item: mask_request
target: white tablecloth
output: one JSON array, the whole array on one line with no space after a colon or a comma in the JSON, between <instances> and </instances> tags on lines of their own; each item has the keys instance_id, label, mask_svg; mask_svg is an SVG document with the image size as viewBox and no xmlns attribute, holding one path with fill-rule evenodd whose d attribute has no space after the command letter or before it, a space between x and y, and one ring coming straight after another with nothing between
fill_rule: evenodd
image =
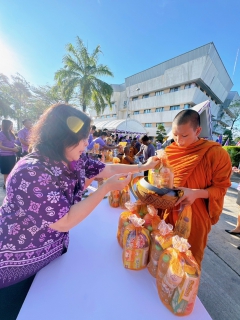
<instances>
[{"instance_id":1,"label":"white tablecloth","mask_svg":"<svg viewBox=\"0 0 240 320\"><path fill-rule=\"evenodd\" d=\"M48 265L37 274L24 303L17 319L22 320L32 319L37 320L80 320L142 320L177 319L161 302L158 296L155 280L146 269L139 271L132 271L124 268L122 262L122 250L117 241L116 236L119 214L123 211L119 209L114 209L109 206L108 200L104 199L94 211L81 223L70 232L70 243L68 252ZM203 320L211 318L197 297L194 311L186 319Z\"/></svg>"}]
</instances>

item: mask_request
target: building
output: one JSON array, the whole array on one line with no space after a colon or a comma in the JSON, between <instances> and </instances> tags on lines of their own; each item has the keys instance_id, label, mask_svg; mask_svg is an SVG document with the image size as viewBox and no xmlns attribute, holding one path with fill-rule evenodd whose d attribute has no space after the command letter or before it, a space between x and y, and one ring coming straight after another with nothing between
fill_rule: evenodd
<instances>
[{"instance_id":1,"label":"building","mask_svg":"<svg viewBox=\"0 0 240 320\"><path fill-rule=\"evenodd\" d=\"M92 117L104 119L123 119L130 118L135 119L142 123L150 136L155 136L157 127L159 123L163 123L168 133L171 129L171 123L176 114L182 109L190 108L204 101L209 100L211 104L211 110L213 123L217 124L214 139L227 124L232 116L225 101L233 84L213 43L210 43L203 46L164 62L126 78L125 83L118 85L112 85L114 91L112 97L112 110L107 106L104 112L99 118L92 110L90 113ZM219 121L220 111L230 118Z\"/></svg>"}]
</instances>

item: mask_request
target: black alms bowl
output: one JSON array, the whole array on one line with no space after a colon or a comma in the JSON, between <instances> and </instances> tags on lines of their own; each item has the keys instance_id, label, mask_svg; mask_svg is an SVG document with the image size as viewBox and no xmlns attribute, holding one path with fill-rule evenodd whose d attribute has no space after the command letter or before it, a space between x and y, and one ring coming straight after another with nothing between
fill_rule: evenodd
<instances>
[{"instance_id":1,"label":"black alms bowl","mask_svg":"<svg viewBox=\"0 0 240 320\"><path fill-rule=\"evenodd\" d=\"M183 191L178 189L158 188L152 185L148 182L148 177L136 176L131 182L131 190L136 199L140 199L143 203L153 205L155 208L160 209L168 209L174 207L175 204L179 198L183 195Z\"/></svg>"}]
</instances>

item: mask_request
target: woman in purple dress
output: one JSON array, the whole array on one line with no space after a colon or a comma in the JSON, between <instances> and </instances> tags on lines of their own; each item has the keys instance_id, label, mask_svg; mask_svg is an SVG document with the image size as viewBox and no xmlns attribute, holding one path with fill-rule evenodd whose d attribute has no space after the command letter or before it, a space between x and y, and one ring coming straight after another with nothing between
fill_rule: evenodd
<instances>
[{"instance_id":1,"label":"woman in purple dress","mask_svg":"<svg viewBox=\"0 0 240 320\"><path fill-rule=\"evenodd\" d=\"M157 158L151 158L145 165L106 165L99 161L93 160L83 154L88 142L91 120L86 114L71 106L63 104L57 104L48 109L33 128L30 138L30 144L34 151L23 158L15 165L8 178L6 188L6 196L0 209L0 289L0 300L5 296L5 305L10 301L14 294L25 296L35 274L42 268L61 255L67 250L69 238L69 230L85 219L110 190L123 189L131 180L129 172L133 173L154 168L158 163ZM86 180L96 178L110 178L88 198L81 202ZM124 175L128 177L123 180L118 179Z\"/></svg>"},{"instance_id":2,"label":"woman in purple dress","mask_svg":"<svg viewBox=\"0 0 240 320\"><path fill-rule=\"evenodd\" d=\"M13 125L12 121L4 119L3 121L2 119L2 131L0 131L0 164L1 172L4 176L4 183L3 188L5 189L6 180L9 174L14 166L16 162L16 154L19 150L20 149L15 146L15 139L16 139L12 131Z\"/></svg>"}]
</instances>

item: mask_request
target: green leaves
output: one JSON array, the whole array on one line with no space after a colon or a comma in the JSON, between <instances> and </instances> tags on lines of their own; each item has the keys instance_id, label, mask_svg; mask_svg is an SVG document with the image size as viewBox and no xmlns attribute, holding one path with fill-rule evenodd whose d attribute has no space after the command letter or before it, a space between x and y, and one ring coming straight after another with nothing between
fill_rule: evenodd
<instances>
[{"instance_id":1,"label":"green leaves","mask_svg":"<svg viewBox=\"0 0 240 320\"><path fill-rule=\"evenodd\" d=\"M67 44L66 48L68 52L63 58L64 67L55 73L55 79L59 87L68 101L71 100L74 95L79 97L79 101L85 113L87 106L93 107L96 111L99 115L104 109L107 102L111 107L111 96L113 91L111 86L98 78L104 76L114 76L108 67L108 66L100 64L98 66L99 56L102 52L99 45L93 50L92 54L89 53L87 48L79 37L77 37L75 48L72 43Z\"/></svg>"}]
</instances>

